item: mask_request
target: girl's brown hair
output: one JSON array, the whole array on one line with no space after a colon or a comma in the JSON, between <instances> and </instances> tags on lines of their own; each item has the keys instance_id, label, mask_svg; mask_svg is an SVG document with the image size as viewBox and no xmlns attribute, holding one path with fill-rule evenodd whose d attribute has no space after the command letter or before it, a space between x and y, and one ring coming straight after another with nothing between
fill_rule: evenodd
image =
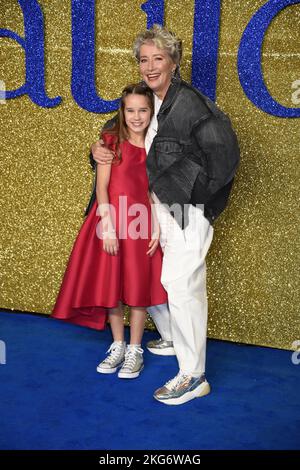
<instances>
[{"instance_id":1,"label":"girl's brown hair","mask_svg":"<svg viewBox=\"0 0 300 470\"><path fill-rule=\"evenodd\" d=\"M117 163L121 161L120 145L124 140L128 140L129 135L125 119L124 108L125 110L125 100L128 95L135 94L142 95L149 99L148 100L151 111L151 119L154 113L154 103L153 92L147 85L139 83L137 84L131 84L125 87L122 92L117 118L114 124L111 128L105 129L101 132L101 137L106 134L110 135L115 136L114 142L111 150L114 150L115 156L112 163Z\"/></svg>"}]
</instances>

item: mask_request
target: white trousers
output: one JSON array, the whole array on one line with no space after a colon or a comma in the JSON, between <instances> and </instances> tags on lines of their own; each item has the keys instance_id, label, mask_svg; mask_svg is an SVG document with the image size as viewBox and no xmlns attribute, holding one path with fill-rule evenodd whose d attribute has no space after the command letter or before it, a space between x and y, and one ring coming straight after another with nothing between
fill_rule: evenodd
<instances>
[{"instance_id":1,"label":"white trousers","mask_svg":"<svg viewBox=\"0 0 300 470\"><path fill-rule=\"evenodd\" d=\"M204 216L202 209L189 205L189 224L183 231L167 209L159 201L156 195L152 193L160 226L161 234L160 241L164 255L163 260L161 281L168 294L168 304L149 307L148 310L162 338L173 342L180 369L183 373L199 376L205 372L207 324L208 308L206 286L206 265L205 258L213 238L213 227Z\"/></svg>"}]
</instances>

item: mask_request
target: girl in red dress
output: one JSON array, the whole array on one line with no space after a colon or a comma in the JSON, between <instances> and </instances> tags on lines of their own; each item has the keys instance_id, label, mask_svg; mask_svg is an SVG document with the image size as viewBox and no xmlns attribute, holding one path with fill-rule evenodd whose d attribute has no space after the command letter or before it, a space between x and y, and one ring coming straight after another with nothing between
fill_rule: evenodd
<instances>
[{"instance_id":1,"label":"girl in red dress","mask_svg":"<svg viewBox=\"0 0 300 470\"><path fill-rule=\"evenodd\" d=\"M146 307L167 302L167 295L160 281L162 261L162 254L159 242L159 227L154 212L151 208L152 201L148 189L148 179L146 169L146 152L144 146L145 135L154 111L152 90L142 84L128 85L123 91L117 118L112 128L103 131L102 140L115 152L115 157L111 165L96 165L96 198L80 230L72 250L57 300L51 317L98 329L103 329L108 315L113 337L113 342L108 351L108 356L96 367L99 373L113 373L121 366L118 374L120 378L137 378L143 368L143 353L141 343L146 317ZM130 306L130 344L126 347L124 336L123 305Z\"/></svg>"}]
</instances>

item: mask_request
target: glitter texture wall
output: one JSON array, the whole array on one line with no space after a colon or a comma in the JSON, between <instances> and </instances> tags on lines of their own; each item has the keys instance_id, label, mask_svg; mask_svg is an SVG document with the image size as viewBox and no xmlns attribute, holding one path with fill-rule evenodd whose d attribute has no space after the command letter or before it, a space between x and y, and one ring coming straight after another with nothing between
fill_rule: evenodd
<instances>
[{"instance_id":1,"label":"glitter texture wall","mask_svg":"<svg viewBox=\"0 0 300 470\"><path fill-rule=\"evenodd\" d=\"M237 70L237 57L240 40L250 19L266 2L262 0L222 0L220 38L218 54L217 102L231 117L239 138L242 156L229 206L216 222L214 239L208 258L209 336L226 340L291 349L293 341L300 339L299 316L299 288L297 278L299 248L297 238L300 118L278 118L259 109L246 97L240 83ZM71 70L72 48L71 25L71 2L66 0L39 0L45 23L45 79L47 96L62 98L62 102L54 108L44 108L33 103L27 95L7 100L0 104L1 122L1 223L0 308L49 314L53 307L72 246L83 220L84 209L89 199L93 178L88 159L89 147L97 138L100 127L113 114L99 114L86 111L78 106L71 93ZM146 26L147 17L140 7L143 2L135 0L96 0L96 87L104 99L116 99L125 84L139 79L136 63L131 55L131 44L135 34ZM268 28L263 44L262 65L266 85L274 98L285 107L300 107L295 88L300 78L300 51L299 47L300 3L289 6L279 13ZM194 1L165 1L165 24L183 39L184 49L182 76L190 82L193 35ZM25 78L25 53L17 42L9 38L0 38L0 77L8 91L23 86ZM0 0L0 27L15 31L20 36L24 35L23 12L16 0Z\"/></svg>"}]
</instances>

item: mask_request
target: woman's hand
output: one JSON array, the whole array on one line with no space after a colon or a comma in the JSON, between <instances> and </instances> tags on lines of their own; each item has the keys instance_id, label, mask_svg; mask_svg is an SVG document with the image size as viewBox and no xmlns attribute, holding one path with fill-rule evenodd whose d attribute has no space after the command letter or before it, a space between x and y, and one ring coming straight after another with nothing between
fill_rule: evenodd
<instances>
[{"instance_id":1,"label":"woman's hand","mask_svg":"<svg viewBox=\"0 0 300 470\"><path fill-rule=\"evenodd\" d=\"M149 256L153 256L159 244L160 232L159 227L157 227L155 231L155 232L152 233L151 240L149 243L149 249L147 252L147 253Z\"/></svg>"},{"instance_id":2,"label":"woman's hand","mask_svg":"<svg viewBox=\"0 0 300 470\"><path fill-rule=\"evenodd\" d=\"M108 234L103 234L103 249L107 254L114 255L114 256L118 254L119 248L119 243L117 237L115 233L106 233Z\"/></svg>"},{"instance_id":3,"label":"woman's hand","mask_svg":"<svg viewBox=\"0 0 300 470\"><path fill-rule=\"evenodd\" d=\"M93 157L94 160L98 163L102 165L108 164L112 164L111 163L114 157L114 153L106 147L105 146L103 140L99 140L91 146L91 150Z\"/></svg>"}]
</instances>

